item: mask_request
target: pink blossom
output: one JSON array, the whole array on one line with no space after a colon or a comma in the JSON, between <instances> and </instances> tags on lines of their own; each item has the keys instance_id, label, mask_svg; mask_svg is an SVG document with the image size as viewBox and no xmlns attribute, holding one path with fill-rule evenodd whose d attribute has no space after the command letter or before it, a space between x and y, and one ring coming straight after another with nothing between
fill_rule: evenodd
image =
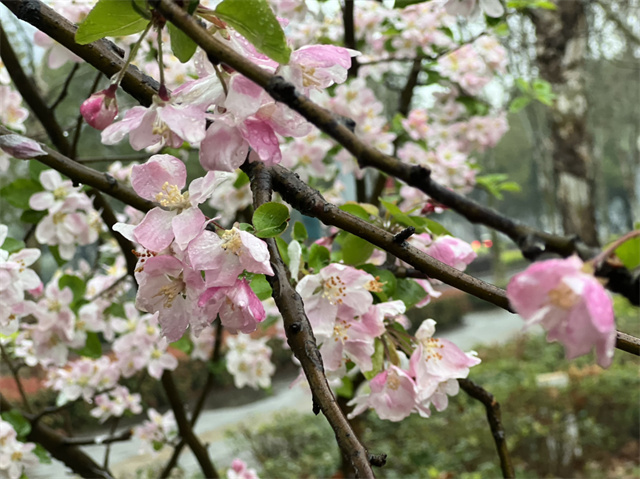
<instances>
[{"instance_id":1,"label":"pink blossom","mask_svg":"<svg viewBox=\"0 0 640 479\"><path fill-rule=\"evenodd\" d=\"M332 45L307 45L296 50L291 55L289 64L280 68L279 72L286 78L294 82L296 86L304 91L308 91L312 88L321 91L335 83L345 83L348 71L351 66L351 57L359 54L359 52L345 48Z\"/></svg>"},{"instance_id":2,"label":"pink blossom","mask_svg":"<svg viewBox=\"0 0 640 479\"><path fill-rule=\"evenodd\" d=\"M478 256L467 242L451 236L446 235L437 238L431 245L426 248L426 253L431 256L440 261L459 270L464 271L468 265Z\"/></svg>"},{"instance_id":3,"label":"pink blossom","mask_svg":"<svg viewBox=\"0 0 640 479\"><path fill-rule=\"evenodd\" d=\"M441 384L453 379L466 378L469 373L469 368L480 363L480 359L476 357L475 353L464 353L451 341L441 338L434 338L435 328L435 320L429 319L423 322L415 335L418 344L410 360L410 373L415 379L418 393L417 397L418 411L421 415L429 416L428 407ZM445 399L438 395L438 405L446 407ZM451 386L443 387L439 392L452 391Z\"/></svg>"},{"instance_id":4,"label":"pink blossom","mask_svg":"<svg viewBox=\"0 0 640 479\"><path fill-rule=\"evenodd\" d=\"M188 251L191 263L194 268L208 272L206 276L208 287L219 286L226 286L234 284L239 274L245 271L260 274L274 275L270 263L270 258L266 243L248 232L242 231L234 227L230 230L224 231L221 236L205 229L190 245Z\"/></svg>"},{"instance_id":5,"label":"pink blossom","mask_svg":"<svg viewBox=\"0 0 640 479\"><path fill-rule=\"evenodd\" d=\"M226 343L228 350L226 357L226 364L227 370L234 376L234 383L237 388L241 388L247 385L255 389L262 388L268 388L271 384L271 377L275 372L275 367L271 361L272 350L266 343L268 338L265 337L255 340L248 335L244 335L231 336L227 338Z\"/></svg>"},{"instance_id":6,"label":"pink blossom","mask_svg":"<svg viewBox=\"0 0 640 479\"><path fill-rule=\"evenodd\" d=\"M232 461L231 468L227 472L227 479L259 479L259 477L254 469L248 468L247 464L237 458Z\"/></svg>"},{"instance_id":7,"label":"pink blossom","mask_svg":"<svg viewBox=\"0 0 640 479\"><path fill-rule=\"evenodd\" d=\"M86 122L95 129L103 130L112 123L118 113L118 108L115 93L118 85L111 85L110 87L92 95L81 104L80 111Z\"/></svg>"},{"instance_id":8,"label":"pink blossom","mask_svg":"<svg viewBox=\"0 0 640 479\"><path fill-rule=\"evenodd\" d=\"M258 323L265 319L266 314L261 302L255 294L245 279L237 279L234 285L219 287L212 287L203 292L200 297L198 305L205 308L208 316L212 319L219 313L224 328L234 334L238 332L249 333L255 331Z\"/></svg>"},{"instance_id":9,"label":"pink blossom","mask_svg":"<svg viewBox=\"0 0 640 479\"><path fill-rule=\"evenodd\" d=\"M496 18L501 17L504 13L504 8L500 0L449 0L445 6L448 13L452 15L458 15L470 17L478 15L482 10L488 16Z\"/></svg>"},{"instance_id":10,"label":"pink blossom","mask_svg":"<svg viewBox=\"0 0 640 479\"><path fill-rule=\"evenodd\" d=\"M612 301L600 282L595 278L589 268L576 255L565 259L557 259L537 262L512 278L507 288L507 296L517 313L525 319L525 328L538 323L548 331L547 341L560 341L564 346L567 360L589 353L595 345L598 362L602 367L608 367L612 361L614 350L616 335Z\"/></svg>"},{"instance_id":11,"label":"pink blossom","mask_svg":"<svg viewBox=\"0 0 640 479\"><path fill-rule=\"evenodd\" d=\"M407 372L395 366L391 366L374 377L369 384L371 390L370 394L357 395L348 405L355 405L354 410L347 417L352 418L360 414L369 408L374 409L381 419L396 422L403 420L413 412L417 398L416 385Z\"/></svg>"},{"instance_id":12,"label":"pink blossom","mask_svg":"<svg viewBox=\"0 0 640 479\"><path fill-rule=\"evenodd\" d=\"M154 208L147 213L141 223L131 230L136 241L149 250L159 252L168 247L174 240L179 248L183 250L201 231L206 219L197 205L205 201L212 193L215 186L215 175L212 171L204 177L196 179L191 183L187 192L181 194L186 182L186 167L180 160L170 155L153 155L144 165L133 165L131 179L134 190L142 197L159 203L161 207Z\"/></svg>"},{"instance_id":13,"label":"pink blossom","mask_svg":"<svg viewBox=\"0 0 640 479\"><path fill-rule=\"evenodd\" d=\"M21 106L22 98L19 93L15 91L9 86L0 86L0 123L13 130L24 133L26 129L24 123L29 114L28 110Z\"/></svg>"}]
</instances>

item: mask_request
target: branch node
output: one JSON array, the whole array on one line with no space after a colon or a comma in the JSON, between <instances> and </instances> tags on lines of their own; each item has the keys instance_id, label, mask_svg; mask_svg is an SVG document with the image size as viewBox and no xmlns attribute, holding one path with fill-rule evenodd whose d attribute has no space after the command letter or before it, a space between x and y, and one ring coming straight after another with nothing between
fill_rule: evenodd
<instances>
[{"instance_id":1,"label":"branch node","mask_svg":"<svg viewBox=\"0 0 640 479\"><path fill-rule=\"evenodd\" d=\"M411 167L409 174L409 178L411 182L410 184L415 185L425 184L430 181L431 170L425 167L419 165L415 165Z\"/></svg>"},{"instance_id":2,"label":"branch node","mask_svg":"<svg viewBox=\"0 0 640 479\"><path fill-rule=\"evenodd\" d=\"M299 333L302 329L302 325L298 322L294 323L289 327L289 329L290 333L294 335Z\"/></svg>"},{"instance_id":3,"label":"branch node","mask_svg":"<svg viewBox=\"0 0 640 479\"><path fill-rule=\"evenodd\" d=\"M411 226L409 226L393 236L393 242L398 244L402 244L403 243L416 232L415 227Z\"/></svg>"},{"instance_id":4,"label":"branch node","mask_svg":"<svg viewBox=\"0 0 640 479\"><path fill-rule=\"evenodd\" d=\"M527 259L532 261L539 257L546 250L546 246L545 242L536 235L533 232L524 236L518 245L521 250L523 256Z\"/></svg>"}]
</instances>

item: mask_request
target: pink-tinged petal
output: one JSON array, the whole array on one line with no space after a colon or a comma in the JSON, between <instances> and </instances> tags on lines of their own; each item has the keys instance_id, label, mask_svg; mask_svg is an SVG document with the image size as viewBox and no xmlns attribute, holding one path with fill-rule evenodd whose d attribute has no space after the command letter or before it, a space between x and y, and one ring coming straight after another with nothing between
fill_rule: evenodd
<instances>
[{"instance_id":1,"label":"pink-tinged petal","mask_svg":"<svg viewBox=\"0 0 640 479\"><path fill-rule=\"evenodd\" d=\"M242 134L249 144L258 155L262 161L268 165L272 165L280 163L282 156L278 139L272 127L266 122L247 118L241 127Z\"/></svg>"},{"instance_id":2,"label":"pink-tinged petal","mask_svg":"<svg viewBox=\"0 0 640 479\"><path fill-rule=\"evenodd\" d=\"M264 241L245 231L240 231L239 233L244 249L240 255L239 254L240 263L244 269L251 272L261 274L272 275L274 274L270 264L270 256L267 245Z\"/></svg>"},{"instance_id":3,"label":"pink-tinged petal","mask_svg":"<svg viewBox=\"0 0 640 479\"><path fill-rule=\"evenodd\" d=\"M300 48L292 53L291 58L293 62L302 64L314 68L328 68L337 65L345 69L351 68L351 57L360 53L346 48L330 45L308 45Z\"/></svg>"},{"instance_id":4,"label":"pink-tinged petal","mask_svg":"<svg viewBox=\"0 0 640 479\"><path fill-rule=\"evenodd\" d=\"M444 236L439 238L426 249L426 253L438 260L457 269L462 270L476 258L476 254L468 243L450 236Z\"/></svg>"},{"instance_id":5,"label":"pink-tinged petal","mask_svg":"<svg viewBox=\"0 0 640 479\"><path fill-rule=\"evenodd\" d=\"M134 150L139 151L145 148L159 144L163 141L163 137L155 132L157 128L153 128L156 123L158 115L158 109L152 107L146 111L137 128L133 128L129 133L129 141L131 146Z\"/></svg>"},{"instance_id":6,"label":"pink-tinged petal","mask_svg":"<svg viewBox=\"0 0 640 479\"><path fill-rule=\"evenodd\" d=\"M41 255L41 250L34 248L26 248L18 252L11 254L9 260L18 262L17 261L21 262L25 266L29 266L39 259ZM0 237L0 245L2 244L2 240Z\"/></svg>"},{"instance_id":7,"label":"pink-tinged petal","mask_svg":"<svg viewBox=\"0 0 640 479\"><path fill-rule=\"evenodd\" d=\"M218 183L216 180L216 176L214 171L208 171L204 177L198 178L191 182L188 189L189 191L189 199L192 205L195 206L204 202L212 195Z\"/></svg>"},{"instance_id":8,"label":"pink-tinged petal","mask_svg":"<svg viewBox=\"0 0 640 479\"><path fill-rule=\"evenodd\" d=\"M32 195L29 200L29 204L30 208L37 211L41 211L46 210L52 207L55 202L53 193L49 191L44 191Z\"/></svg>"},{"instance_id":9,"label":"pink-tinged petal","mask_svg":"<svg viewBox=\"0 0 640 479\"><path fill-rule=\"evenodd\" d=\"M52 169L42 171L39 177L40 182L46 190L53 191L63 184L63 180L59 172Z\"/></svg>"},{"instance_id":10,"label":"pink-tinged petal","mask_svg":"<svg viewBox=\"0 0 640 479\"><path fill-rule=\"evenodd\" d=\"M221 120L217 120L208 128L205 139L201 142L200 149L200 162L205 170L228 171L232 172L245 162L249 149L249 146L237 127L228 125Z\"/></svg>"},{"instance_id":11,"label":"pink-tinged petal","mask_svg":"<svg viewBox=\"0 0 640 479\"><path fill-rule=\"evenodd\" d=\"M113 145L118 143L131 131L139 127L148 109L138 106L127 111L123 119L116 123L111 124L102 131L101 138L102 143L106 145Z\"/></svg>"},{"instance_id":12,"label":"pink-tinged petal","mask_svg":"<svg viewBox=\"0 0 640 479\"><path fill-rule=\"evenodd\" d=\"M135 242L134 230L137 225L131 225L124 223L117 223L113 225L112 230L119 233L127 239L131 241Z\"/></svg>"},{"instance_id":13,"label":"pink-tinged petal","mask_svg":"<svg viewBox=\"0 0 640 479\"><path fill-rule=\"evenodd\" d=\"M165 183L176 186L180 189L184 188L187 176L186 167L183 162L171 155L165 154L152 156L146 163L140 165L135 165L132 167L131 178L132 188L142 197L149 200L156 201L156 195L161 192Z\"/></svg>"},{"instance_id":14,"label":"pink-tinged petal","mask_svg":"<svg viewBox=\"0 0 640 479\"><path fill-rule=\"evenodd\" d=\"M161 120L164 121L171 131L192 145L197 145L205 138L206 130L206 123L205 112L197 106L176 106L168 105L158 109L158 114Z\"/></svg>"},{"instance_id":15,"label":"pink-tinged petal","mask_svg":"<svg viewBox=\"0 0 640 479\"><path fill-rule=\"evenodd\" d=\"M221 260L216 259L217 256L226 254L221 247L222 239L216 233L205 230L190 243L188 250L189 260L193 268L199 270L208 270L217 269Z\"/></svg>"},{"instance_id":16,"label":"pink-tinged petal","mask_svg":"<svg viewBox=\"0 0 640 479\"><path fill-rule=\"evenodd\" d=\"M340 341L329 337L328 339L324 340L320 348L320 351L324 366L328 371L337 371L341 368L344 344ZM364 371L369 371L371 367L368 369L364 369Z\"/></svg>"},{"instance_id":17,"label":"pink-tinged petal","mask_svg":"<svg viewBox=\"0 0 640 479\"><path fill-rule=\"evenodd\" d=\"M117 115L118 111L117 103L115 99L116 84L106 89L92 95L86 100L82 104L80 108L80 112L87 123L94 128L99 130L103 130L112 123Z\"/></svg>"},{"instance_id":18,"label":"pink-tinged petal","mask_svg":"<svg viewBox=\"0 0 640 479\"><path fill-rule=\"evenodd\" d=\"M255 83L240 74L236 74L231 77L229 84L229 92L224 104L226 108L240 118L245 118L256 113L260 107L262 102L261 99L267 96L263 89Z\"/></svg>"},{"instance_id":19,"label":"pink-tinged petal","mask_svg":"<svg viewBox=\"0 0 640 479\"><path fill-rule=\"evenodd\" d=\"M276 133L286 137L300 137L305 136L313 130L314 126L298 113L294 111L286 105L282 103L277 103L267 110L268 115L263 115L264 109L258 112L257 117L262 120L267 121Z\"/></svg>"},{"instance_id":20,"label":"pink-tinged petal","mask_svg":"<svg viewBox=\"0 0 640 479\"><path fill-rule=\"evenodd\" d=\"M8 234L8 228L6 225L0 224L0 246L2 246L2 245L6 239Z\"/></svg>"},{"instance_id":21,"label":"pink-tinged petal","mask_svg":"<svg viewBox=\"0 0 640 479\"><path fill-rule=\"evenodd\" d=\"M591 318L593 325L598 332L606 334L610 333L615 330L615 321L613 307L611 298L601 284L594 278L590 281L587 281L584 286L583 295L589 318Z\"/></svg>"},{"instance_id":22,"label":"pink-tinged petal","mask_svg":"<svg viewBox=\"0 0 640 479\"><path fill-rule=\"evenodd\" d=\"M154 208L147 213L141 223L135 227L134 232L135 241L140 244L148 250L158 252L163 250L169 246L174 239L174 235L172 227L172 220L176 213L175 211L166 211L159 208Z\"/></svg>"},{"instance_id":23,"label":"pink-tinged petal","mask_svg":"<svg viewBox=\"0 0 640 479\"><path fill-rule=\"evenodd\" d=\"M185 250L189 243L201 232L206 220L206 218L200 209L196 207L186 209L172 219L172 226L175 237L175 242L181 250Z\"/></svg>"},{"instance_id":24,"label":"pink-tinged petal","mask_svg":"<svg viewBox=\"0 0 640 479\"><path fill-rule=\"evenodd\" d=\"M369 371L373 369L372 358L375 351L375 348L373 340L369 341L357 340L349 340L344 345L345 352L356 364L362 371Z\"/></svg>"},{"instance_id":25,"label":"pink-tinged petal","mask_svg":"<svg viewBox=\"0 0 640 479\"><path fill-rule=\"evenodd\" d=\"M169 342L177 341L182 337L189 324L189 319L191 312L188 306L188 303L181 298L177 298L170 309L165 311L166 312L161 311L159 317L159 321L162 331L162 335L166 337Z\"/></svg>"}]
</instances>

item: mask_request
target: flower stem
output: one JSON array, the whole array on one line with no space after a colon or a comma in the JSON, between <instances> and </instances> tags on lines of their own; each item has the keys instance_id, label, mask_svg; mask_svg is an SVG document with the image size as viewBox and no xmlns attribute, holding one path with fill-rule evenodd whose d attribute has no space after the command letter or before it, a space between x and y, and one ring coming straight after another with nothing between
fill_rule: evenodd
<instances>
[{"instance_id":1,"label":"flower stem","mask_svg":"<svg viewBox=\"0 0 640 479\"><path fill-rule=\"evenodd\" d=\"M118 86L122 80L125 74L130 63L134 60L140 45L150 30L153 22L149 22L147 26L136 43L132 46L125 64L118 74L115 80L111 84Z\"/></svg>"},{"instance_id":2,"label":"flower stem","mask_svg":"<svg viewBox=\"0 0 640 479\"><path fill-rule=\"evenodd\" d=\"M640 236L640 229L634 230L622 236L612 243L604 250L599 254L587 263L591 263L596 270L608 257L609 257L613 254L618 247L627 241L636 237Z\"/></svg>"}]
</instances>

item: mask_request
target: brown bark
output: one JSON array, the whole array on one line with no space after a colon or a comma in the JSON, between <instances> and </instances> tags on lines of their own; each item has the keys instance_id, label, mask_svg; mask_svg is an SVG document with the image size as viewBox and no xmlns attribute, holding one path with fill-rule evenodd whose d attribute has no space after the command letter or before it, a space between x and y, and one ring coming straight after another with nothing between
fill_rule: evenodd
<instances>
[{"instance_id":1,"label":"brown bark","mask_svg":"<svg viewBox=\"0 0 640 479\"><path fill-rule=\"evenodd\" d=\"M550 110L550 125L552 133L552 156L557 202L565 234L577 234L587 245L598 246L595 212L594 158L591 153L591 139L586 125L588 104L585 92L585 66L587 47L587 22L584 3L579 0L557 1L557 10L538 9L531 14L537 37L537 63L541 77L551 84L557 98Z\"/></svg>"}]
</instances>

